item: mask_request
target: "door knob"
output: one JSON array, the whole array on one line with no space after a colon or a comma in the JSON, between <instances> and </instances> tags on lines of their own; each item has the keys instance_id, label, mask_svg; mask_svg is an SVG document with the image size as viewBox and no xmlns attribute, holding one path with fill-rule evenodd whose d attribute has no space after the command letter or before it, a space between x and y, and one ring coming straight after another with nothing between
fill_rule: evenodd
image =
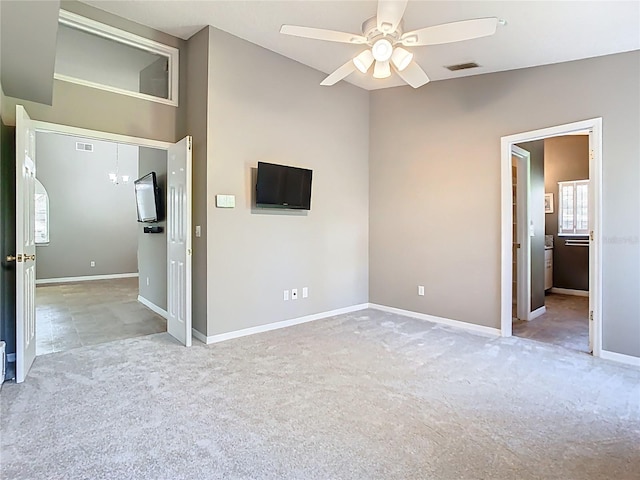
<instances>
[{"instance_id":1,"label":"door knob","mask_svg":"<svg viewBox=\"0 0 640 480\"><path fill-rule=\"evenodd\" d=\"M22 262L22 255L20 254L16 255L18 256L8 255L5 257L5 261L9 263L12 262L16 261L18 262Z\"/></svg>"},{"instance_id":2,"label":"door knob","mask_svg":"<svg viewBox=\"0 0 640 480\"><path fill-rule=\"evenodd\" d=\"M36 257L36 255L34 254L30 255L24 255L23 257L25 262L29 260L35 261Z\"/></svg>"}]
</instances>

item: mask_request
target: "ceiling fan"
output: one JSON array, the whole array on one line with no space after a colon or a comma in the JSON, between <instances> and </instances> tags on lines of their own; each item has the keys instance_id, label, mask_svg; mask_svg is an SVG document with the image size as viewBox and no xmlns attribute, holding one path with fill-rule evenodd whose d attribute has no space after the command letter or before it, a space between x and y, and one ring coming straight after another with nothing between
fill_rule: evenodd
<instances>
[{"instance_id":1,"label":"ceiling fan","mask_svg":"<svg viewBox=\"0 0 640 480\"><path fill-rule=\"evenodd\" d=\"M310 27L287 25L281 27L280 33L294 36L329 41L370 46L326 77L321 85L330 86L345 78L356 70L366 74L374 63L373 78L388 78L391 74L391 67L407 83L416 89L429 82L429 78L422 68L413 60L413 53L402 47L408 47L443 44L493 35L499 23L504 23L495 17L466 20L427 27L404 33L402 18L409 0L378 0L377 15L365 21L362 25L362 35Z\"/></svg>"}]
</instances>

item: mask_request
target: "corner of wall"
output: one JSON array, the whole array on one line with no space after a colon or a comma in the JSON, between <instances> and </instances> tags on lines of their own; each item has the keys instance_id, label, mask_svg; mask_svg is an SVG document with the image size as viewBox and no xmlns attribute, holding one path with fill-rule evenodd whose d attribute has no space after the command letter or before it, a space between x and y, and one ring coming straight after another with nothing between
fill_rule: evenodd
<instances>
[{"instance_id":1,"label":"corner of wall","mask_svg":"<svg viewBox=\"0 0 640 480\"><path fill-rule=\"evenodd\" d=\"M192 278L192 324L194 329L205 336L209 334L207 330L207 310L208 306L207 287L207 182L208 125L209 71L209 30L206 26L190 38L186 43L186 54L183 58L184 66L181 70L184 74L185 80L182 84L184 115L182 119L184 123L184 135L191 135L193 140L192 160L193 164L192 175L193 208L192 217L193 226L201 226L201 237L193 237Z\"/></svg>"},{"instance_id":2,"label":"corner of wall","mask_svg":"<svg viewBox=\"0 0 640 480\"><path fill-rule=\"evenodd\" d=\"M369 93L343 81L329 89L320 85L325 74L218 29L208 27L209 37L207 119L207 186L209 207L206 212L208 233L207 244L208 336L218 335L360 304L368 300L368 229ZM258 160L310 169L313 173L311 212L278 211L255 208L255 172ZM216 193L236 195L235 209L222 209L214 207L213 198ZM309 295L296 301L283 301L283 290L308 288Z\"/></svg>"}]
</instances>

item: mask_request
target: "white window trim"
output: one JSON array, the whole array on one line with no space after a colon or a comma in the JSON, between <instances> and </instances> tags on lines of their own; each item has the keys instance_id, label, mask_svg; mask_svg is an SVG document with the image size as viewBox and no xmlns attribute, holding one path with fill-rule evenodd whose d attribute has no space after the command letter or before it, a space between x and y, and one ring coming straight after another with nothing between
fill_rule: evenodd
<instances>
[{"instance_id":1,"label":"white window trim","mask_svg":"<svg viewBox=\"0 0 640 480\"><path fill-rule=\"evenodd\" d=\"M590 224L585 231L574 233L562 232L562 185L572 184L574 187L574 231L576 230L575 221L575 217L577 213L575 204L575 200L577 193L577 186L580 184L586 184L589 190L590 188L590 183L589 179L582 179L584 180L564 181L558 182L558 237L588 237L589 235Z\"/></svg>"},{"instance_id":2,"label":"white window trim","mask_svg":"<svg viewBox=\"0 0 640 480\"><path fill-rule=\"evenodd\" d=\"M57 73L53 74L55 79L142 99L178 107L179 53L178 49L90 19L64 10L60 10L59 20L61 24L93 34L155 54L164 56L168 58L169 82L169 98L167 99L85 80Z\"/></svg>"}]
</instances>

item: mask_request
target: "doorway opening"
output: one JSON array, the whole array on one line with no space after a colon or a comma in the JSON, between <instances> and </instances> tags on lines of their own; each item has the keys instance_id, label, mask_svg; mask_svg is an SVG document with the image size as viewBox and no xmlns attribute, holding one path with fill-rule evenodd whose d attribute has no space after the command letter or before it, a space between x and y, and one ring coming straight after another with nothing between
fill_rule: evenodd
<instances>
[{"instance_id":1,"label":"doorway opening","mask_svg":"<svg viewBox=\"0 0 640 480\"><path fill-rule=\"evenodd\" d=\"M515 144L512 159L517 172L515 225L524 224L529 227L514 231L516 272L525 271L525 285L516 291L517 304L524 303L524 308L517 309L513 325L513 335L556 345L583 352L589 352L589 245L588 198L589 176L589 131Z\"/></svg>"},{"instance_id":2,"label":"doorway opening","mask_svg":"<svg viewBox=\"0 0 640 480\"><path fill-rule=\"evenodd\" d=\"M8 261L15 262L15 290L16 294L15 313L16 324L15 377L17 384L24 381L36 357L36 271L35 215L36 191L36 131L51 132L165 150L167 155L166 205L167 233L166 239L167 333L186 346L191 346L192 340L191 314L192 308L190 301L192 288L191 269L192 244L191 239L192 191L192 140L189 135L175 144L54 124L32 120L21 105L16 105L16 155L15 218L16 254L7 256ZM82 183L83 175L77 174L77 181ZM151 228L144 233L157 233L156 229Z\"/></svg>"},{"instance_id":3,"label":"doorway opening","mask_svg":"<svg viewBox=\"0 0 640 480\"><path fill-rule=\"evenodd\" d=\"M167 150L51 132L36 131L37 184L41 185L40 202L36 198L36 356L75 348L166 331L166 224L164 217L154 224L137 223L134 180L154 171L162 194L166 192ZM151 225L162 228L159 234L144 234L144 227Z\"/></svg>"},{"instance_id":4,"label":"doorway opening","mask_svg":"<svg viewBox=\"0 0 640 480\"><path fill-rule=\"evenodd\" d=\"M601 183L601 120L600 118L502 137L502 287L501 330L503 336L515 335L601 356L601 318L599 309L601 292L600 264Z\"/></svg>"}]
</instances>

